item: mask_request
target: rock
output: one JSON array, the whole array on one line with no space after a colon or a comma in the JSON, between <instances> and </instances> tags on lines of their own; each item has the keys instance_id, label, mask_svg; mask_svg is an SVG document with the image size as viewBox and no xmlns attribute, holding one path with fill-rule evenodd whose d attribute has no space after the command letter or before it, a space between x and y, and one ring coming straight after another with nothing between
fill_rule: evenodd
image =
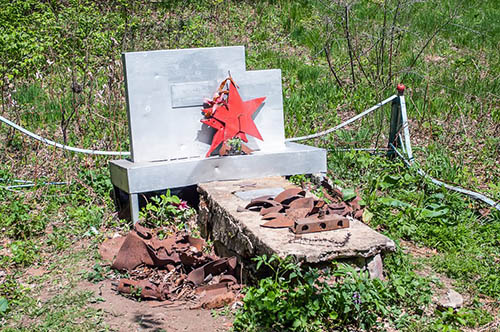
<instances>
[{"instance_id":1,"label":"rock","mask_svg":"<svg viewBox=\"0 0 500 332\"><path fill-rule=\"evenodd\" d=\"M440 297L438 304L438 306L445 308L451 308L456 309L462 307L463 305L464 300L462 295L452 289L449 289L447 293Z\"/></svg>"},{"instance_id":2,"label":"rock","mask_svg":"<svg viewBox=\"0 0 500 332\"><path fill-rule=\"evenodd\" d=\"M233 303L231 307L232 310L235 310L243 307L243 303L239 301L237 301Z\"/></svg>"},{"instance_id":3,"label":"rock","mask_svg":"<svg viewBox=\"0 0 500 332\"><path fill-rule=\"evenodd\" d=\"M370 276L372 279L377 278L383 280L384 280L383 271L383 265L382 258L380 254L378 254L374 256L366 259L366 267L369 272Z\"/></svg>"}]
</instances>

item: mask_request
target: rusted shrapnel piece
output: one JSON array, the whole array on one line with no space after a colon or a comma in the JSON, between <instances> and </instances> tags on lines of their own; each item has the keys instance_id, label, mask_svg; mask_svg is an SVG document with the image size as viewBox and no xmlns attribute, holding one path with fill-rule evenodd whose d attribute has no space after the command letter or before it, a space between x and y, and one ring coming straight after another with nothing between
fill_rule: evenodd
<instances>
[{"instance_id":1,"label":"rusted shrapnel piece","mask_svg":"<svg viewBox=\"0 0 500 332\"><path fill-rule=\"evenodd\" d=\"M230 258L222 258L208 263L190 272L187 277L187 280L192 282L196 285L202 284L209 275L213 276L222 274L226 273L233 274L237 263L236 257L232 257Z\"/></svg>"},{"instance_id":2,"label":"rusted shrapnel piece","mask_svg":"<svg viewBox=\"0 0 500 332\"><path fill-rule=\"evenodd\" d=\"M362 218L363 213L363 209L360 204L361 199L359 195L349 201L342 201L343 195L341 191L335 188L328 187L322 189L325 196L329 201L328 203L323 200L310 197L305 197L305 191L300 188L291 188L283 191L274 198L271 196L263 196L253 199L244 209L240 207L238 211L259 211L265 223L260 225L261 227L272 228L289 228L293 232L300 234L332 230L349 227L349 221L346 217L353 216L357 219Z\"/></svg>"},{"instance_id":3,"label":"rusted shrapnel piece","mask_svg":"<svg viewBox=\"0 0 500 332\"><path fill-rule=\"evenodd\" d=\"M301 234L326 231L344 228L349 228L349 220L345 217L337 215L329 215L322 218L304 218L296 220L292 229L293 232L297 234Z\"/></svg>"},{"instance_id":4,"label":"rusted shrapnel piece","mask_svg":"<svg viewBox=\"0 0 500 332\"><path fill-rule=\"evenodd\" d=\"M281 204L273 200L266 199L268 200L252 200L245 208L245 209L256 208L267 208L273 206L281 206Z\"/></svg>"},{"instance_id":5,"label":"rusted shrapnel piece","mask_svg":"<svg viewBox=\"0 0 500 332\"><path fill-rule=\"evenodd\" d=\"M303 197L305 196L305 192L303 189L299 188L292 188L285 190L279 194L273 200L279 203L283 203L283 201L288 200L291 198L295 196L299 196ZM296 197L299 198L301 197Z\"/></svg>"},{"instance_id":6,"label":"rusted shrapnel piece","mask_svg":"<svg viewBox=\"0 0 500 332\"><path fill-rule=\"evenodd\" d=\"M274 206L268 207L270 208L265 208L261 209L260 214L261 216L265 216L272 213L278 213L283 209L283 205L282 207L280 203L280 205Z\"/></svg>"},{"instance_id":7,"label":"rusted shrapnel piece","mask_svg":"<svg viewBox=\"0 0 500 332\"><path fill-rule=\"evenodd\" d=\"M289 204L289 208L292 209L307 208L311 210L315 205L314 198L312 197L302 197L304 198L299 198L293 201Z\"/></svg>"},{"instance_id":8,"label":"rusted shrapnel piece","mask_svg":"<svg viewBox=\"0 0 500 332\"><path fill-rule=\"evenodd\" d=\"M296 209L289 209L286 211L286 215L293 220L304 218L310 213L311 209L307 208L298 208Z\"/></svg>"},{"instance_id":9,"label":"rusted shrapnel piece","mask_svg":"<svg viewBox=\"0 0 500 332\"><path fill-rule=\"evenodd\" d=\"M293 202L302 198L304 198L304 196L298 195L293 195L295 196L288 197L281 201L281 204L285 207L289 208L290 206Z\"/></svg>"},{"instance_id":10,"label":"rusted shrapnel piece","mask_svg":"<svg viewBox=\"0 0 500 332\"><path fill-rule=\"evenodd\" d=\"M261 227L274 228L286 228L293 227L294 223L293 219L289 217L282 214L280 214L280 215L261 225Z\"/></svg>"},{"instance_id":11,"label":"rusted shrapnel piece","mask_svg":"<svg viewBox=\"0 0 500 332\"><path fill-rule=\"evenodd\" d=\"M235 276L237 261L236 257L226 258L219 258L213 255L202 253L205 245L205 240L192 237L185 231L178 231L164 239L158 237L158 229L149 229L140 225L136 224L126 237L120 237L105 241L100 247L99 252L109 261L113 261L112 267L121 270L125 270L130 274L130 279L120 279L117 289L118 292L149 300L158 300L164 303L182 299L196 300L201 308L218 308L234 301L241 288Z\"/></svg>"},{"instance_id":12,"label":"rusted shrapnel piece","mask_svg":"<svg viewBox=\"0 0 500 332\"><path fill-rule=\"evenodd\" d=\"M132 294L135 296L139 296L144 299L149 299L164 300L167 298L168 290L168 286L161 284L157 286L147 280L139 280L121 279L117 288L118 292L125 294Z\"/></svg>"}]
</instances>

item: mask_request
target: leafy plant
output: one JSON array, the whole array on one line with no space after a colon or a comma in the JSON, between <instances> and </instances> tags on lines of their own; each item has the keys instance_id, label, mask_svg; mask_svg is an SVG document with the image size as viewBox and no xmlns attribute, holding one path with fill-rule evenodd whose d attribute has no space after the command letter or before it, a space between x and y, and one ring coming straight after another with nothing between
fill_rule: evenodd
<instances>
[{"instance_id":1,"label":"leafy plant","mask_svg":"<svg viewBox=\"0 0 500 332\"><path fill-rule=\"evenodd\" d=\"M144 219L147 224L152 227L175 226L179 229L185 228L185 222L195 213L193 209L189 207L185 201L183 201L178 197L171 194L169 189L165 194L158 196L151 197L151 202L148 202L144 208L140 211L140 217Z\"/></svg>"},{"instance_id":2,"label":"leafy plant","mask_svg":"<svg viewBox=\"0 0 500 332\"><path fill-rule=\"evenodd\" d=\"M0 298L0 317L4 315L7 311L9 307L7 298L1 297Z\"/></svg>"},{"instance_id":3,"label":"leafy plant","mask_svg":"<svg viewBox=\"0 0 500 332\"><path fill-rule=\"evenodd\" d=\"M32 264L36 260L39 258L39 247L35 243L35 241L31 240L24 240L26 241L18 240L20 241L15 241L10 244L10 248L12 256L10 259L14 263L21 266L28 266Z\"/></svg>"},{"instance_id":4,"label":"leafy plant","mask_svg":"<svg viewBox=\"0 0 500 332\"><path fill-rule=\"evenodd\" d=\"M378 318L383 318L389 316L392 297L384 283L378 279L370 279L367 272L358 272L350 266L342 264L334 265L332 269L321 270L309 268L304 271L290 258L282 259L277 256L268 257L264 255L255 259L258 269L265 266L273 272L271 276L260 280L256 286L249 287L246 291L244 301L244 307L236 315L234 326L237 331L248 331L259 330L270 331L279 330L302 331L315 331L335 329L347 330L351 328L358 328L369 329L376 326Z\"/></svg>"},{"instance_id":5,"label":"leafy plant","mask_svg":"<svg viewBox=\"0 0 500 332\"><path fill-rule=\"evenodd\" d=\"M28 289L19 283L16 279L14 275L9 274L5 277L0 285L0 317L6 314L19 304L22 303L25 298L26 293Z\"/></svg>"},{"instance_id":6,"label":"leafy plant","mask_svg":"<svg viewBox=\"0 0 500 332\"><path fill-rule=\"evenodd\" d=\"M103 267L98 263L96 263L91 271L88 271L85 276L88 281L95 283L106 279L106 276L110 270L111 269L107 266Z\"/></svg>"}]
</instances>

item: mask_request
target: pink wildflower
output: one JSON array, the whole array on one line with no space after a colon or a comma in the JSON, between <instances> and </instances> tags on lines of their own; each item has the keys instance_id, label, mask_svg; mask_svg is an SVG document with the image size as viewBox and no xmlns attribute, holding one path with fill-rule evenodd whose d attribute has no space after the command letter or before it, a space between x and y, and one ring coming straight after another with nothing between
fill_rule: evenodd
<instances>
[{"instance_id":1,"label":"pink wildflower","mask_svg":"<svg viewBox=\"0 0 500 332\"><path fill-rule=\"evenodd\" d=\"M189 207L186 201L181 201L177 206L179 210L185 210L189 209Z\"/></svg>"}]
</instances>

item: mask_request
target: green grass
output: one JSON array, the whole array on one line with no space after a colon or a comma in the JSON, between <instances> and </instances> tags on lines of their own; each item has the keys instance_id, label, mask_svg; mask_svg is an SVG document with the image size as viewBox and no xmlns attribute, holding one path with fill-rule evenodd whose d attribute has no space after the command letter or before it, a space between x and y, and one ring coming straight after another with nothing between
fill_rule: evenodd
<instances>
[{"instance_id":1,"label":"green grass","mask_svg":"<svg viewBox=\"0 0 500 332\"><path fill-rule=\"evenodd\" d=\"M129 150L125 95L120 57L122 52L175 48L245 45L248 70L278 68L282 70L286 137L299 136L326 129L393 94L396 83L404 82L416 161L427 173L441 180L485 193L496 201L500 200L499 165L500 92L498 42L500 38L500 10L495 0L475 1L439 0L405 2L396 10L398 0L370 0L353 2L349 15L351 42L358 57L351 68L343 21L344 7L330 1L227 1L221 0L148 2L71 0L66 3L0 0L0 62L1 114L43 136L79 147L124 151ZM418 259L400 249L385 259L389 278L381 293L408 292L390 306L402 313L387 319L399 330L428 331L476 328L498 318L498 304L490 315L480 300L485 296L500 303L500 237L500 214L463 196L434 186L398 161L363 153L330 151L327 159L331 180L346 188L359 188L372 216L370 225L397 241L402 240L436 250L437 255ZM0 270L8 272L8 281L0 292L0 322L9 329L42 330L106 329L100 313L86 307L93 296L61 287L56 296L41 305L21 284L22 274L29 266L48 266L59 269L51 257L63 254L76 261L80 255L70 249L81 240L90 241L90 256L96 255L93 244L110 232L129 227L115 216L106 158L72 154L46 147L0 125L1 148L0 185L13 184L12 179L71 182L66 186L38 186L13 192L0 188L0 253ZM361 121L322 139L306 142L326 148L386 146L390 109L386 107ZM415 307L425 307L426 286L438 287L434 277L418 277L419 269L426 267L453 280L453 286L473 300L462 311L421 313ZM331 63L341 85L333 76L323 49L329 49ZM82 85L82 93L72 92L72 83ZM2 298L7 299L10 308L2 312ZM392 31L394 45L391 60L389 56ZM49 281L40 279L34 282L41 287ZM93 271L94 261L88 262L87 271ZM391 23L397 10L398 16L393 30ZM428 41L417 61L416 57Z\"/></svg>"}]
</instances>

